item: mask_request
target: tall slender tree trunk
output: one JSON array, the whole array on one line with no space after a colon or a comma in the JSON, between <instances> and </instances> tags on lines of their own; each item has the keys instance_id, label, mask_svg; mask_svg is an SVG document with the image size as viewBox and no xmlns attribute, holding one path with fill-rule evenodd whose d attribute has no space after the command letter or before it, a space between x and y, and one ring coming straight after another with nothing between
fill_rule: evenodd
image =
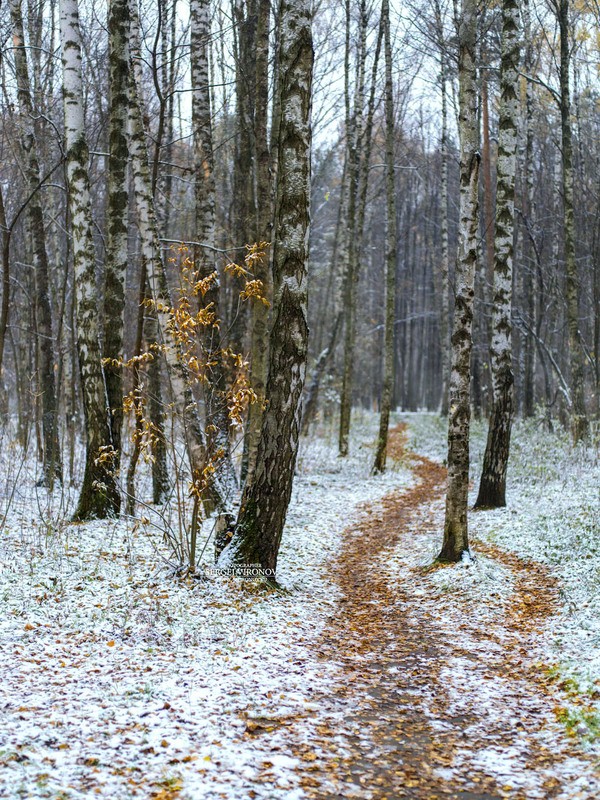
<instances>
[{"instance_id":1,"label":"tall slender tree trunk","mask_svg":"<svg viewBox=\"0 0 600 800\"><path fill-rule=\"evenodd\" d=\"M494 249L494 280L492 340L490 349L493 387L492 409L479 492L475 507L502 507L506 505L506 479L509 455L513 408L512 326L511 322L512 310L514 214L515 180L517 156L519 105L519 81L520 16L518 0L502 0L502 41L501 50L499 132L497 168Z\"/></svg>"},{"instance_id":2,"label":"tall slender tree trunk","mask_svg":"<svg viewBox=\"0 0 600 800\"><path fill-rule=\"evenodd\" d=\"M115 452L115 469L119 468L121 456L121 437L123 417L123 387L122 372L125 295L125 282L128 259L128 192L127 175L128 155L127 130L129 81L130 71L129 42L130 17L128 0L110 0L108 18L109 44L109 142L108 175L107 242L105 272L103 355L105 359L105 378L112 442Z\"/></svg>"},{"instance_id":3,"label":"tall slender tree trunk","mask_svg":"<svg viewBox=\"0 0 600 800\"><path fill-rule=\"evenodd\" d=\"M301 432L303 436L308 435L309 427L317 412L320 386L328 365L333 357L343 323L342 294L342 283L343 277L340 273L339 263L344 264L347 235L343 228L347 207L347 161L345 157L340 188L340 197L337 215L334 238L329 268L329 280L332 285L333 300L333 323L326 343L316 360L305 397ZM324 313L326 315L326 305L323 305Z\"/></svg>"},{"instance_id":4,"label":"tall slender tree trunk","mask_svg":"<svg viewBox=\"0 0 600 800\"><path fill-rule=\"evenodd\" d=\"M268 116L269 62L269 44L270 0L258 0L256 35L256 67L254 113L254 167L256 175L256 210L252 240L257 243L269 242L272 225L272 197L270 171L270 152L267 125ZM251 310L250 351L250 384L259 400L249 406L244 449L242 480L251 480L255 464L263 410L268 369L268 353L270 308L261 302L253 302ZM270 257L266 256L255 263L254 277L263 283L263 296L270 300L272 294Z\"/></svg>"},{"instance_id":5,"label":"tall slender tree trunk","mask_svg":"<svg viewBox=\"0 0 600 800\"><path fill-rule=\"evenodd\" d=\"M222 555L223 561L241 564L259 563L263 569L275 572L281 539L291 493L300 430L302 393L305 375L308 333L307 320L307 273L309 221L311 128L310 121L313 54L311 23L311 4L309 0L280 0L279 67L278 93L280 106L278 169L273 262L274 268L274 317L270 340L269 373L267 388L268 405L264 413L253 481L245 487L236 529L232 540Z\"/></svg>"},{"instance_id":6,"label":"tall slender tree trunk","mask_svg":"<svg viewBox=\"0 0 600 800\"><path fill-rule=\"evenodd\" d=\"M435 0L436 25L440 51L441 128L440 152L441 158L441 200L441 256L440 271L441 293L440 330L442 386L441 391L441 416L448 417L448 402L450 359L450 333L449 329L450 317L449 249L448 214L448 121L447 98L447 56L442 15L439 0Z\"/></svg>"},{"instance_id":7,"label":"tall slender tree trunk","mask_svg":"<svg viewBox=\"0 0 600 800\"><path fill-rule=\"evenodd\" d=\"M206 450L203 429L191 386L191 378L182 354L170 336L171 316L169 310L173 306L167 282L165 268L162 258L154 202L147 144L140 102L140 90L141 72L140 65L134 62L130 85L129 128L129 147L140 238L141 256L145 263L162 343L165 347L165 360L172 392L175 413L181 424L193 479L198 479L205 465ZM225 487L220 484L219 475L215 473L210 480L205 499L205 505L209 511L216 509L226 526L232 518L232 500ZM139 21L135 5L131 5L131 53L139 53Z\"/></svg>"},{"instance_id":8,"label":"tall slender tree trunk","mask_svg":"<svg viewBox=\"0 0 600 800\"><path fill-rule=\"evenodd\" d=\"M44 483L51 490L56 479L62 480L62 472L58 428L58 405L54 371L54 344L49 283L49 268L46 244L46 234L42 203L39 191L41 179L35 124L35 116L24 35L20 0L10 0L10 9L13 31L13 43L17 88L17 97L21 121L21 146L24 157L27 186L30 196L27 211L27 219L32 240L35 281L36 327L38 340L36 344L39 356L39 391L41 395L42 417L42 448Z\"/></svg>"},{"instance_id":9,"label":"tall slender tree trunk","mask_svg":"<svg viewBox=\"0 0 600 800\"><path fill-rule=\"evenodd\" d=\"M195 264L200 280L216 275L203 299L204 304L209 306L219 321L220 285L214 260L215 226L215 189L212 136L208 52L210 36L210 0L191 0L190 9L192 102L192 120L194 149L195 233L198 240L208 246L195 248ZM216 471L221 486L232 503L237 484L230 451L227 392L219 330L217 326L207 326L201 330L200 336L206 362L209 366L209 383L205 386L207 455Z\"/></svg>"},{"instance_id":10,"label":"tall slender tree trunk","mask_svg":"<svg viewBox=\"0 0 600 800\"><path fill-rule=\"evenodd\" d=\"M469 551L467 514L469 471L470 392L474 283L477 260L478 210L478 184L480 163L477 106L476 52L478 0L462 0L459 30L459 110L460 178L459 242L456 269L456 287L452 347L452 359L449 396L448 456L448 478L443 546L439 557L440 561L458 561Z\"/></svg>"},{"instance_id":11,"label":"tall slender tree trunk","mask_svg":"<svg viewBox=\"0 0 600 800\"><path fill-rule=\"evenodd\" d=\"M521 184L522 190L523 224L521 273L523 277L523 287L525 307L531 329L536 329L536 300L534 288L534 259L532 243L535 231L534 155L534 134L533 125L534 83L528 79L525 83L525 94L523 107L524 115L523 125L524 135ZM523 361L523 398L522 413L524 417L533 417L535 404L535 339L528 331L522 335ZM529 0L524 0L521 7L524 46L523 61L523 70L528 76L533 72L533 45L531 39L531 16Z\"/></svg>"},{"instance_id":12,"label":"tall slender tree trunk","mask_svg":"<svg viewBox=\"0 0 600 800\"><path fill-rule=\"evenodd\" d=\"M167 449L165 435L165 406L162 399L161 367L162 359L157 352L148 367L148 410L156 435L152 443L152 463L151 467L153 503L158 504L164 503L168 497L170 489L170 482L167 461ZM154 309L147 309L145 321L145 331L146 341L153 344L160 340L157 317Z\"/></svg>"},{"instance_id":13,"label":"tall slender tree trunk","mask_svg":"<svg viewBox=\"0 0 600 800\"><path fill-rule=\"evenodd\" d=\"M10 245L11 231L8 226L3 191L0 185L0 227L2 231L2 240L1 244L2 256L2 299L0 307L0 376L2 375L2 371L4 360L5 347L10 305Z\"/></svg>"},{"instance_id":14,"label":"tall slender tree trunk","mask_svg":"<svg viewBox=\"0 0 600 800\"><path fill-rule=\"evenodd\" d=\"M100 320L98 311L92 215L89 186L89 153L85 130L81 60L81 40L77 0L61 0L60 9L63 73L64 111L69 202L73 237L73 258L74 264L79 367L82 389L86 436L86 454L84 478L74 519L83 520L111 516L118 513L120 501L115 477L109 421L102 370L100 343Z\"/></svg>"},{"instance_id":15,"label":"tall slender tree trunk","mask_svg":"<svg viewBox=\"0 0 600 800\"><path fill-rule=\"evenodd\" d=\"M152 479L153 503L163 503L169 491L169 479L164 424L164 406L162 398L161 369L160 365L163 358L160 348L156 348L148 368L148 400L147 413L156 435L152 447ZM172 45L168 71L166 67L166 57L161 75L163 82L161 90L158 134L155 142L151 184L154 202L158 183L158 171L163 135L167 140L165 159L170 165L172 148L174 101L174 87L176 71L175 61L177 49ZM155 310L145 307L145 301L151 298L146 265L142 258L139 284L136 335L133 356L137 357L141 354L145 335L148 348L158 343ZM135 1L128 9L131 27L128 44L132 72L140 88L138 100L141 109L144 105L142 86L141 56L137 6ZM135 474L141 451L142 417L135 415L136 437L126 476L127 498L127 513L133 514L135 503ZM163 215L164 232L168 237L168 230L172 188L172 170L168 168L163 193L164 202ZM133 369L133 391L136 396L141 390L142 372L140 366L136 364ZM170 41L174 43L178 0L174 1L171 10ZM161 0L159 5L160 21L163 34L166 30L165 0ZM168 99L164 97L170 91Z\"/></svg>"},{"instance_id":16,"label":"tall slender tree trunk","mask_svg":"<svg viewBox=\"0 0 600 800\"><path fill-rule=\"evenodd\" d=\"M366 51L367 13L365 0L361 0L360 11L360 34L358 50L358 61L353 114L350 114L348 96L346 100L346 134L349 139L348 161L349 165L349 193L348 216L349 241L348 246L348 261L344 284L344 310L345 314L344 347L341 397L340 402L339 455L343 457L348 456L354 368L354 356L356 333L356 315L358 272L358 258L360 245L357 234L357 199L360 176L360 144L362 136L362 120L364 101L364 82ZM346 7L347 40L346 49L346 74L349 70L350 1L347 0Z\"/></svg>"},{"instance_id":17,"label":"tall slender tree trunk","mask_svg":"<svg viewBox=\"0 0 600 800\"><path fill-rule=\"evenodd\" d=\"M557 7L560 32L560 98L562 153L562 178L564 225L564 240L566 271L566 292L568 337L571 373L572 396L571 426L573 438L576 443L586 439L589 433L589 425L585 402L585 371L584 354L579 323L580 317L579 282L575 242L573 145L572 140L571 110L569 78L570 74L570 43L569 0L558 0Z\"/></svg>"},{"instance_id":18,"label":"tall slender tree trunk","mask_svg":"<svg viewBox=\"0 0 600 800\"><path fill-rule=\"evenodd\" d=\"M386 464L388 432L394 376L394 326L396 291L396 271L397 249L394 138L394 115L391 43L389 13L389 0L383 0L381 13L384 38L385 68L385 108L386 142L385 148L386 164L386 264L385 305L384 370L382 389L379 433L373 471L378 474L385 470Z\"/></svg>"}]
</instances>

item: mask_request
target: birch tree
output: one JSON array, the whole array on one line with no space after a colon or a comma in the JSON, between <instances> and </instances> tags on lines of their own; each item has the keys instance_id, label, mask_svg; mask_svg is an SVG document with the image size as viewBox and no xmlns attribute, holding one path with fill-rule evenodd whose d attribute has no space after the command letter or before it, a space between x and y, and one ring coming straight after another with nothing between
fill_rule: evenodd
<instances>
[{"instance_id":1,"label":"birch tree","mask_svg":"<svg viewBox=\"0 0 600 800\"><path fill-rule=\"evenodd\" d=\"M192 108L192 124L194 136L195 235L201 244L195 248L195 265L200 280L212 278L209 288L204 297L204 304L210 307L219 324L220 284L214 260L215 230L215 187L213 157L208 50L210 35L210 0L191 0L190 9ZM219 330L216 326L206 326L200 331L205 360L207 364L209 382L205 384L205 392L207 423L207 445L222 486L227 495L232 497L237 487L237 482L231 458L225 376Z\"/></svg>"},{"instance_id":2,"label":"birch tree","mask_svg":"<svg viewBox=\"0 0 600 800\"><path fill-rule=\"evenodd\" d=\"M193 480L198 481L206 464L206 444L201 421L191 387L191 377L180 349L171 334L173 305L162 257L154 201L148 151L141 106L141 77L139 19L136 6L130 4L132 69L130 79L130 96L128 126L128 140L140 239L141 255L147 271L147 275L166 363L175 413L181 424ZM226 527L233 521L232 498L221 484L219 474L214 474L209 481L204 499L207 510L211 511L216 509L219 515L219 527Z\"/></svg>"},{"instance_id":3,"label":"birch tree","mask_svg":"<svg viewBox=\"0 0 600 800\"><path fill-rule=\"evenodd\" d=\"M475 507L502 507L506 505L506 478L509 455L513 408L512 326L511 322L512 308L515 178L517 159L519 100L520 14L518 0L503 0L500 81L500 96L494 246L492 336L490 348L493 392L491 414L479 492Z\"/></svg>"},{"instance_id":4,"label":"birch tree","mask_svg":"<svg viewBox=\"0 0 600 800\"><path fill-rule=\"evenodd\" d=\"M448 414L449 368L450 354L449 320L450 314L449 251L448 216L448 91L447 87L448 79L448 61L447 46L444 33L444 24L442 10L439 0L435 0L434 6L435 18L435 28L440 57L440 71L439 76L441 100L441 129L440 136L441 182L440 188L441 218L440 226L441 242L440 267L440 290L441 294L440 331L442 374L441 405L441 413L445 418Z\"/></svg>"},{"instance_id":5,"label":"birch tree","mask_svg":"<svg viewBox=\"0 0 600 800\"><path fill-rule=\"evenodd\" d=\"M478 208L478 186L480 161L477 107L476 50L478 0L462 0L459 23L459 111L460 179L459 238L455 281L456 287L452 341L452 353L449 396L448 439L448 475L443 546L439 557L440 561L458 561L469 551L467 517L469 470L470 392L474 283L477 258Z\"/></svg>"},{"instance_id":6,"label":"birch tree","mask_svg":"<svg viewBox=\"0 0 600 800\"><path fill-rule=\"evenodd\" d=\"M121 433L123 417L123 386L122 373L124 310L125 306L125 281L128 259L128 191L127 174L128 156L127 133L129 78L130 73L129 52L129 0L110 0L108 18L109 46L109 141L108 174L107 241L105 274L103 353L105 359L105 377L112 443L115 453L114 468L118 470L121 454Z\"/></svg>"},{"instance_id":7,"label":"birch tree","mask_svg":"<svg viewBox=\"0 0 600 800\"><path fill-rule=\"evenodd\" d=\"M39 358L39 389L42 404L43 466L44 483L50 488L62 475L60 448L58 436L58 405L54 369L55 360L49 282L49 268L43 207L39 190L41 186L41 177L35 121L36 117L33 101L26 50L20 0L10 0L10 10L13 33L13 45L21 135L20 143L24 161L24 169L29 197L27 208L27 220L33 247L33 259L35 279L35 305Z\"/></svg>"},{"instance_id":8,"label":"birch tree","mask_svg":"<svg viewBox=\"0 0 600 800\"><path fill-rule=\"evenodd\" d=\"M62 51L64 112L68 189L72 229L76 303L78 356L83 398L86 440L85 472L75 516L79 520L107 517L118 513L120 500L113 469L113 454L102 370L100 343L100 319L97 300L95 259L88 171L89 151L85 131L81 58L81 40L77 0L60 0L60 24Z\"/></svg>"},{"instance_id":9,"label":"birch tree","mask_svg":"<svg viewBox=\"0 0 600 800\"><path fill-rule=\"evenodd\" d=\"M385 120L386 130L385 151L386 173L386 273L384 352L384 371L381 404L379 432L373 472L378 473L385 471L386 461L388 432L394 374L394 325L395 313L397 242L394 141L394 115L391 40L390 33L389 4L388 0L383 0L381 13L384 39L385 69Z\"/></svg>"},{"instance_id":10,"label":"birch tree","mask_svg":"<svg viewBox=\"0 0 600 800\"><path fill-rule=\"evenodd\" d=\"M565 254L567 319L572 391L571 429L574 441L578 442L587 438L590 431L585 402L585 358L579 322L580 316L580 285L576 255L576 243L574 204L574 179L570 87L570 0L552 0L558 20L560 33L560 64L559 68L560 92L563 212L564 224L564 248Z\"/></svg>"},{"instance_id":11,"label":"birch tree","mask_svg":"<svg viewBox=\"0 0 600 800\"><path fill-rule=\"evenodd\" d=\"M360 176L360 144L362 136L362 120L364 100L367 26L368 18L365 0L361 0L360 9L360 30L358 48L358 63L353 112L351 114L348 85L346 88L346 135L348 139L348 162L349 184L348 219L349 236L347 256L348 260L344 281L344 350L340 405L339 456L347 456L349 451L349 440L352 400L356 330L356 317L359 247L357 232L357 199ZM346 60L345 69L347 82L350 69L350 40L351 2L346 0Z\"/></svg>"},{"instance_id":12,"label":"birch tree","mask_svg":"<svg viewBox=\"0 0 600 800\"><path fill-rule=\"evenodd\" d=\"M273 263L274 271L274 316L270 339L269 373L267 385L268 405L263 415L254 479L245 485L234 537L222 555L223 563L258 564L274 573L291 492L300 431L302 394L305 376L308 330L306 317L307 305L307 268L309 219L311 127L310 120L313 55L311 23L311 4L309 0L281 0L279 8L280 31L278 47L279 63L278 87L280 115L278 130L278 168Z\"/></svg>"}]
</instances>

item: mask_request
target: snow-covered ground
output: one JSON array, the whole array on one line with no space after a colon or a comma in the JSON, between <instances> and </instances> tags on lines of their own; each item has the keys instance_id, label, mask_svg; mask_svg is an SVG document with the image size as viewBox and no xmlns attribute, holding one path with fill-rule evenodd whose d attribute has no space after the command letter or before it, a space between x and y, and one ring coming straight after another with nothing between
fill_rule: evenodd
<instances>
[{"instance_id":1,"label":"snow-covered ground","mask_svg":"<svg viewBox=\"0 0 600 800\"><path fill-rule=\"evenodd\" d=\"M335 665L317 659L315 645L336 601L335 591L323 577L323 564L336 553L342 531L357 512L357 504L374 501L412 479L407 469L399 467L378 478L370 476L377 419L357 412L350 459L337 460L333 429L321 439L302 444L277 576L288 591L266 593L250 584L215 578L179 580L165 567L169 552L158 529L123 520L76 525L65 523L76 499L73 491L56 491L52 498L35 486L36 470L15 448L3 447L2 530L0 541L0 796L8 798L159 797L220 798L301 796L291 758L278 735L292 722L309 725L312 697L336 680Z\"/></svg>"},{"instance_id":2,"label":"snow-covered ground","mask_svg":"<svg viewBox=\"0 0 600 800\"><path fill-rule=\"evenodd\" d=\"M553 434L545 430L541 420L516 421L513 431L507 487L507 505L505 509L480 511L469 514L470 535L546 565L560 581L561 612L554 619L542 644L540 659L550 665L549 674L564 691L562 709L558 715L569 730L579 736L587 746L600 753L600 449L598 445L572 447L568 433L558 426ZM432 576L443 591L472 592L474 602L485 598L485 593L506 593L511 578L507 570L481 555L473 569L442 570ZM401 415L409 423L411 448L440 462L446 458L446 423L436 415L429 414ZM471 475L473 482L470 503L475 502L487 432L486 424L475 421L472 426Z\"/></svg>"},{"instance_id":3,"label":"snow-covered ground","mask_svg":"<svg viewBox=\"0 0 600 800\"><path fill-rule=\"evenodd\" d=\"M342 532L365 503L375 503L392 490L412 483L409 461L376 478L370 476L377 417L356 412L350 459L337 459L335 428L323 429L319 439L303 442L278 571L285 592L258 590L254 584L221 579L177 579L167 565L170 553L160 531L160 517L145 509L154 526L127 520L76 525L66 523L77 495L71 488L48 497L36 484L36 467L22 458L19 449L3 441L1 449L0 520L0 797L81 798L95 795L108 798L303 798L287 732L302 742L305 760L322 756L308 752L318 720L316 700L334 692L343 676L335 663L319 657L320 635L336 608L337 591L324 567L338 552ZM472 536L548 565L561 582L563 609L540 644L539 656L555 685L562 682L564 701L561 719L549 715L540 744L551 749L565 724L591 746L600 728L600 468L597 449L572 449L565 433L548 434L535 421L515 425L506 509L470 514ZM515 592L514 571L488 554L480 554L474 564L426 572L416 581L414 568L431 564L440 542L443 503L439 500L423 510L420 528L427 533L410 553L403 543L401 567L392 560L383 565L395 580L402 571L415 604L431 605L431 620L439 619L440 640L490 660L504 648L504 638L482 643L471 629L461 627L443 598L459 593L470 609L467 622L482 629L510 604ZM476 679L470 659L449 651L442 682L459 715L463 704L475 697L475 709L502 718L510 708L525 726L530 708L517 689ZM475 764L465 752L465 765L483 766L529 797L545 796L538 774L526 779L528 748L501 752L492 743ZM409 424L409 445L416 451L442 462L446 454L446 425L436 415L414 414L399 416ZM473 424L474 493L485 439L484 425ZM587 798L595 796L588 783L574 783L582 764L575 759L562 776ZM456 675L472 682L454 686Z\"/></svg>"}]
</instances>

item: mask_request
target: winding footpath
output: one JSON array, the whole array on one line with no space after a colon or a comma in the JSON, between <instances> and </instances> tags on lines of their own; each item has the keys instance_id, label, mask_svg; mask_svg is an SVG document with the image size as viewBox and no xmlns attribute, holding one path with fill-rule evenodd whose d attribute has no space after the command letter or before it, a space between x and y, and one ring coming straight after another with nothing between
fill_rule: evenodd
<instances>
[{"instance_id":1,"label":"winding footpath","mask_svg":"<svg viewBox=\"0 0 600 800\"><path fill-rule=\"evenodd\" d=\"M411 458L415 479L414 487L388 495L379 506L364 510L359 524L346 531L342 553L329 566L331 580L342 592L337 609L327 626L319 646L319 658L336 663L340 674L334 693L319 697L310 735L293 744L300 761L300 782L307 796L316 800L351 797L379 800L454 798L477 800L496 798L599 798L600 784L594 763L568 738L556 718L557 696L538 657L545 626L558 607L558 584L542 565L526 562L493 546L475 540L474 549L498 570L508 591L491 591L479 602L467 592L444 590L444 567L428 568L443 517L444 468L426 458L405 453L406 429L401 425L392 432L391 459Z\"/></svg>"}]
</instances>

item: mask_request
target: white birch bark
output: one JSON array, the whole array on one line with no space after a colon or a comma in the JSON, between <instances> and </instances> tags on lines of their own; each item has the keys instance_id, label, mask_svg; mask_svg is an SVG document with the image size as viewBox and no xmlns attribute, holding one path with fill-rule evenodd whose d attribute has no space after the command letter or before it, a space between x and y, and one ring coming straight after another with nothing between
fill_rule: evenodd
<instances>
[{"instance_id":1,"label":"white birch bark","mask_svg":"<svg viewBox=\"0 0 600 800\"><path fill-rule=\"evenodd\" d=\"M128 163L127 128L130 63L129 52L129 36L130 18L128 0L110 0L108 18L109 46L109 146L108 169L107 239L105 273L103 355L107 360L105 371L106 392L110 411L111 432L115 454L115 468L120 464L121 435L123 416L123 389L122 368L119 363L123 357L124 315L125 303L125 282L128 259L128 193L127 170Z\"/></svg>"},{"instance_id":2,"label":"white birch bark","mask_svg":"<svg viewBox=\"0 0 600 800\"><path fill-rule=\"evenodd\" d=\"M441 243L440 277L441 291L440 330L442 376L441 401L441 416L448 416L448 402L450 359L450 332L449 328L450 316L449 250L448 213L448 113L447 64L448 56L446 51L447 45L445 40L443 16L439 0L436 0L434 5L436 30L440 55L441 132L440 143L441 169L440 183L441 195L440 199L441 207L441 219L440 223Z\"/></svg>"},{"instance_id":3,"label":"white birch bark","mask_svg":"<svg viewBox=\"0 0 600 800\"><path fill-rule=\"evenodd\" d=\"M462 0L459 27L459 109L460 179L459 239L455 281L456 287L452 345L452 356L449 391L448 476L443 547L439 557L440 561L458 561L469 551L467 517L469 470L470 392L474 284L477 256L479 166L480 162L477 105L476 54L478 0Z\"/></svg>"},{"instance_id":4,"label":"white birch bark","mask_svg":"<svg viewBox=\"0 0 600 800\"><path fill-rule=\"evenodd\" d=\"M217 272L214 257L215 233L215 185L212 135L208 49L210 37L210 0L190 0L191 81L192 87L192 118L194 157L195 231L195 240L201 242L206 246L195 248L195 265L201 280ZM200 331L204 359L209 365L209 383L205 385L207 456L213 463L218 480L227 496L233 497L237 489L237 482L231 457L228 413L225 376L219 329L211 326ZM217 319L219 318L220 296L220 283L217 276L203 299L204 305L211 305ZM217 554L223 543L216 541Z\"/></svg>"},{"instance_id":5,"label":"white birch bark","mask_svg":"<svg viewBox=\"0 0 600 800\"><path fill-rule=\"evenodd\" d=\"M206 463L206 450L203 429L191 388L190 377L181 352L173 341L169 333L171 317L169 310L172 306L161 250L153 196L146 135L143 122L141 102L141 69L139 58L139 20L135 4L131 5L131 37L130 41L133 64L130 91L129 120L129 144L142 257L145 262L150 289L155 303L157 319L162 342L166 345L164 352L177 418L181 421L193 479L198 479ZM227 525L233 517L232 507L234 499L220 483L219 476L215 474L209 485L205 505L209 511L216 509Z\"/></svg>"},{"instance_id":6,"label":"white birch bark","mask_svg":"<svg viewBox=\"0 0 600 800\"><path fill-rule=\"evenodd\" d=\"M491 361L493 394L490 421L482 475L476 507L501 507L506 505L506 482L513 411L512 312L514 214L515 178L517 158L519 106L519 64L520 16L518 0L503 0L502 13L503 21L501 51L499 128L497 165L494 255Z\"/></svg>"},{"instance_id":7,"label":"white birch bark","mask_svg":"<svg viewBox=\"0 0 600 800\"><path fill-rule=\"evenodd\" d=\"M222 554L223 563L251 564L258 563L265 569L275 572L280 543L291 493L300 431L302 394L305 376L308 332L307 321L307 270L309 219L311 126L310 119L313 55L310 6L310 0L281 0L279 12L280 23L278 92L280 99L277 190L273 262L274 268L274 317L270 340L269 375L267 385L268 406L264 412L253 481L245 487L234 538Z\"/></svg>"},{"instance_id":8,"label":"white birch bark","mask_svg":"<svg viewBox=\"0 0 600 800\"><path fill-rule=\"evenodd\" d=\"M86 454L85 471L75 518L81 520L116 515L119 509L120 499L110 459L107 463L108 471L99 460L104 448L110 448L111 439L101 362L100 329L96 287L95 252L92 229L92 216L88 174L89 153L85 130L81 58L81 40L77 0L60 0L60 24L62 51L64 114L67 172L72 229L79 370L81 379L86 433Z\"/></svg>"}]
</instances>

